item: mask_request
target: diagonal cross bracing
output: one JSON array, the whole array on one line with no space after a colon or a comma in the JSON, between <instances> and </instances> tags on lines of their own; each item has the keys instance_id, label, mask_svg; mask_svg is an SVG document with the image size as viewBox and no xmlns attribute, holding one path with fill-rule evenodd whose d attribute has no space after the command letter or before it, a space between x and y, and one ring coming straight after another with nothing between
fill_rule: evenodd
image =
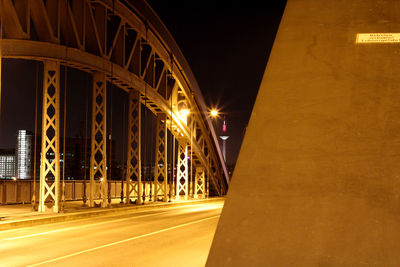
<instances>
[{"instance_id":1,"label":"diagonal cross bracing","mask_svg":"<svg viewBox=\"0 0 400 267\"><path fill-rule=\"evenodd\" d=\"M59 186L60 176L59 143L59 129L60 125L59 118L59 107L60 103L59 94L59 63L54 61L44 61L43 98L42 129L42 144L41 157L40 180L40 185L39 204L38 208L39 212L44 212L46 208L45 202L53 202L53 212L59 212Z\"/></svg>"},{"instance_id":2,"label":"diagonal cross bracing","mask_svg":"<svg viewBox=\"0 0 400 267\"><path fill-rule=\"evenodd\" d=\"M195 181L195 188L194 197L195 199L199 198L199 194L203 199L205 196L205 175L204 168L200 166L196 166Z\"/></svg>"},{"instance_id":3,"label":"diagonal cross bracing","mask_svg":"<svg viewBox=\"0 0 400 267\"><path fill-rule=\"evenodd\" d=\"M141 167L141 112L140 93L132 89L129 94L129 117L128 140L127 162L126 185L126 196L125 203L129 205L131 198L136 196L137 200L137 204L142 203L142 192Z\"/></svg>"},{"instance_id":4,"label":"diagonal cross bracing","mask_svg":"<svg viewBox=\"0 0 400 267\"><path fill-rule=\"evenodd\" d=\"M93 86L92 109L92 124L91 147L90 174L90 206L92 207L95 205L94 200L100 198L102 207L107 207L107 201L108 191L107 184L106 148L106 78L104 73L95 73L93 76ZM100 180L100 189L96 188L95 180Z\"/></svg>"},{"instance_id":5,"label":"diagonal cross bracing","mask_svg":"<svg viewBox=\"0 0 400 267\"><path fill-rule=\"evenodd\" d=\"M167 133L166 114L161 114L157 116L157 120L156 147L156 159L155 163L154 186L154 201L157 201L160 196L162 197L163 201L167 201L167 177L168 173L167 156Z\"/></svg>"},{"instance_id":6,"label":"diagonal cross bracing","mask_svg":"<svg viewBox=\"0 0 400 267\"><path fill-rule=\"evenodd\" d=\"M143 0L132 1L82 0L80 5L75 5L75 1L55 0L50 1L36 0L36 5L28 4L32 1L1 0L0 11L3 23L3 35L0 41L4 58L21 58L33 60L54 60L73 68L77 68L90 73L101 72L118 87L128 92L134 89L144 94L144 88L147 88L146 106L155 114L163 113L170 114L170 119L179 132L169 129L178 138L192 139L190 131L173 107L177 107L181 100L186 101L196 123L196 128L202 133L201 138L192 140L191 144L194 160L203 167L207 166L208 162L201 143L207 144L213 167L213 171L207 171L213 187L221 187L214 190L223 194L230 180L218 146L218 141L207 114L207 110L199 88L189 67L176 43L147 5L142 5ZM180 93L179 99L170 95L175 86ZM114 21L118 28L107 27L108 21ZM140 52L145 46L148 51L144 54Z\"/></svg>"},{"instance_id":7,"label":"diagonal cross bracing","mask_svg":"<svg viewBox=\"0 0 400 267\"><path fill-rule=\"evenodd\" d=\"M178 142L178 158L177 171L176 192L176 199L178 200L183 197L186 201L188 198L188 145L186 141L180 140Z\"/></svg>"}]
</instances>

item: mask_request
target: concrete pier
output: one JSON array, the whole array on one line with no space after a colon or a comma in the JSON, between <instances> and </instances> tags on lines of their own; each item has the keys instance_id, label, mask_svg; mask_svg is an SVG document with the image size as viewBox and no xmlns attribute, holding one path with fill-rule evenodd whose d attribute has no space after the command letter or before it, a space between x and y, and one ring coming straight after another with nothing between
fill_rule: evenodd
<instances>
[{"instance_id":1,"label":"concrete pier","mask_svg":"<svg viewBox=\"0 0 400 267\"><path fill-rule=\"evenodd\" d=\"M394 33L400 32L400 2L391 0L288 0L284 14L260 88L208 260L207 266L400 266L400 44ZM384 33L388 35L360 35L360 33Z\"/></svg>"}]
</instances>

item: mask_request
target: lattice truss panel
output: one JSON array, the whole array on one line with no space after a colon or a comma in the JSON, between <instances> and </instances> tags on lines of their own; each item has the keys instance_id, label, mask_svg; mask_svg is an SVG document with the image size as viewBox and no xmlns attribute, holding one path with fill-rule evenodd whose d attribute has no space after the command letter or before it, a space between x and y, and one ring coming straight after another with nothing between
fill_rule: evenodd
<instances>
[{"instance_id":1,"label":"lattice truss panel","mask_svg":"<svg viewBox=\"0 0 400 267\"><path fill-rule=\"evenodd\" d=\"M210 159L218 170L210 173L210 178L213 185L222 187L215 190L223 192L226 188L223 180L220 159L214 149L214 140L210 136L208 126L204 119L204 111L198 105L193 93L196 86L189 68L185 68L185 62L179 62L177 58L173 53L176 44L164 38L160 33L165 30L155 25L148 25L149 20L135 8L135 1L105 0L0 0L0 11L3 33L3 38L1 42L3 58L24 58L38 60L53 58L71 67L93 73L98 71L106 73L107 79L112 79L113 83L127 92L138 89L144 96L144 88L147 87L146 106L156 114L171 114L171 101L174 107L171 118L174 129L169 129L177 137L182 137L189 141L190 133L184 118L180 120L179 110L185 107L190 108L196 123L196 130L201 132L192 144L194 161L206 167L207 161L203 151L201 142L207 144L210 149ZM173 96L173 90L179 92Z\"/></svg>"},{"instance_id":2,"label":"lattice truss panel","mask_svg":"<svg viewBox=\"0 0 400 267\"><path fill-rule=\"evenodd\" d=\"M196 171L195 176L195 187L194 198L204 197L205 195L205 173L204 168L200 166L196 166L195 171Z\"/></svg>"},{"instance_id":3,"label":"lattice truss panel","mask_svg":"<svg viewBox=\"0 0 400 267\"><path fill-rule=\"evenodd\" d=\"M100 198L102 207L107 206L108 189L107 176L106 153L106 78L104 74L100 73L95 73L93 76L93 85L92 108L92 132L91 143L90 182L91 186L90 193L90 206L94 207L94 200ZM95 180L100 180L100 186L98 189L96 186Z\"/></svg>"},{"instance_id":4,"label":"lattice truss panel","mask_svg":"<svg viewBox=\"0 0 400 267\"><path fill-rule=\"evenodd\" d=\"M177 171L176 192L176 196L177 200L178 200L183 197L186 201L188 198L188 146L186 142L184 141L179 141L178 144L178 156Z\"/></svg>"},{"instance_id":5,"label":"lattice truss panel","mask_svg":"<svg viewBox=\"0 0 400 267\"><path fill-rule=\"evenodd\" d=\"M44 61L43 98L42 129L42 144L41 157L40 180L40 187L39 204L38 208L40 212L44 212L46 208L45 202L53 202L53 212L59 212L59 193L60 171L60 166L59 153L60 149L59 144L59 129L60 125L59 116L59 108L60 104L59 93L59 63L52 61Z\"/></svg>"},{"instance_id":6,"label":"lattice truss panel","mask_svg":"<svg viewBox=\"0 0 400 267\"><path fill-rule=\"evenodd\" d=\"M167 131L166 118L165 114L161 114L157 116L156 149L156 160L155 164L154 185L154 201L158 200L158 197L162 196L163 201L167 201L167 178L168 173L167 154Z\"/></svg>"},{"instance_id":7,"label":"lattice truss panel","mask_svg":"<svg viewBox=\"0 0 400 267\"><path fill-rule=\"evenodd\" d=\"M141 113L140 94L138 91L132 90L129 94L129 117L128 140L128 151L127 162L126 185L126 204L130 204L131 198L136 197L138 204L142 202L142 193L141 162Z\"/></svg>"}]
</instances>

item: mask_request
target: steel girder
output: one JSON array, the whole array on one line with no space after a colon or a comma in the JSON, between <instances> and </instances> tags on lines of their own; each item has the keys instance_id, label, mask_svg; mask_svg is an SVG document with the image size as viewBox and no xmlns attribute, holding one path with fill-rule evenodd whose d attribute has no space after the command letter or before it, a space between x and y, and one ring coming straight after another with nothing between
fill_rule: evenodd
<instances>
[{"instance_id":1,"label":"steel girder","mask_svg":"<svg viewBox=\"0 0 400 267\"><path fill-rule=\"evenodd\" d=\"M183 138L182 140L178 140L178 158L177 171L176 192L176 199L178 200L182 198L185 200L189 199L188 198L189 191L188 190L188 178L189 180L188 171L188 143Z\"/></svg>"},{"instance_id":2,"label":"steel girder","mask_svg":"<svg viewBox=\"0 0 400 267\"><path fill-rule=\"evenodd\" d=\"M164 202L168 200L167 193L167 179L168 175L167 146L167 126L166 115L162 114L157 117L156 147L154 182L154 201L157 201L159 196L162 196L162 199Z\"/></svg>"},{"instance_id":3,"label":"steel girder","mask_svg":"<svg viewBox=\"0 0 400 267\"><path fill-rule=\"evenodd\" d=\"M45 212L46 208L45 201L53 202L53 211L58 212L60 207L59 206L60 194L59 196L60 172L60 150L59 137L60 121L59 117L60 97L59 98L60 84L59 79L60 67L59 63L54 61L44 61L44 67L43 90L42 132L42 144L40 176L40 190L38 212Z\"/></svg>"},{"instance_id":4,"label":"steel girder","mask_svg":"<svg viewBox=\"0 0 400 267\"><path fill-rule=\"evenodd\" d=\"M194 193L194 197L195 199L199 198L199 194L201 198L205 198L205 175L204 168L200 166L196 166L195 171L195 178Z\"/></svg>"},{"instance_id":5,"label":"steel girder","mask_svg":"<svg viewBox=\"0 0 400 267\"><path fill-rule=\"evenodd\" d=\"M128 146L127 162L126 185L126 194L125 203L128 204L131 202L131 198L136 197L136 203L141 205L142 201L143 190L141 172L141 113L140 92L132 90L129 95L129 111Z\"/></svg>"},{"instance_id":6,"label":"steel girder","mask_svg":"<svg viewBox=\"0 0 400 267\"><path fill-rule=\"evenodd\" d=\"M106 124L106 79L104 73L95 73L93 76L93 86L92 109L92 126L90 170L90 207L94 207L94 200L99 197L101 201L101 206L106 208L107 204L108 189L107 176L106 144L107 131ZM100 180L100 188L96 188L95 179Z\"/></svg>"},{"instance_id":7,"label":"steel girder","mask_svg":"<svg viewBox=\"0 0 400 267\"><path fill-rule=\"evenodd\" d=\"M133 4L126 1L110 0L56 0L50 1L38 0L34 1L24 0L0 0L0 9L1 21L4 33L0 42L3 58L21 58L37 60L53 60L65 65L93 73L100 72L105 74L106 78L127 92L138 90L144 97L144 88L147 87L146 101L147 107L155 113L168 114L173 123L173 127L168 126L169 130L177 137L190 140L191 132L177 113L178 99L174 97L173 90L178 91L190 108L193 115L194 125L192 133L197 133L191 144L193 151L193 163L206 167L212 183L219 193L223 194L226 190L229 180L214 131L207 115L207 111L197 84L185 59L165 27L144 1L137 1Z\"/></svg>"}]
</instances>

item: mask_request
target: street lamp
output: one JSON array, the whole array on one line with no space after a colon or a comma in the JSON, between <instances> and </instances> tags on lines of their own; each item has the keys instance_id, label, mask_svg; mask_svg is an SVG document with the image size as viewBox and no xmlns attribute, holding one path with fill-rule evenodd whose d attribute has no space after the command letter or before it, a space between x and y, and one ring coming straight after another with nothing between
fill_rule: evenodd
<instances>
[{"instance_id":1,"label":"street lamp","mask_svg":"<svg viewBox=\"0 0 400 267\"><path fill-rule=\"evenodd\" d=\"M186 108L182 108L184 109L179 110L179 118L186 126L187 122L187 119L190 113L190 110Z\"/></svg>"},{"instance_id":2,"label":"street lamp","mask_svg":"<svg viewBox=\"0 0 400 267\"><path fill-rule=\"evenodd\" d=\"M183 109L179 111L181 112L180 113L183 118L187 118L190 113L190 110L188 109Z\"/></svg>"},{"instance_id":3,"label":"street lamp","mask_svg":"<svg viewBox=\"0 0 400 267\"><path fill-rule=\"evenodd\" d=\"M210 112L211 117L215 117L214 118L218 116L219 114L218 110L214 109L213 108Z\"/></svg>"}]
</instances>

